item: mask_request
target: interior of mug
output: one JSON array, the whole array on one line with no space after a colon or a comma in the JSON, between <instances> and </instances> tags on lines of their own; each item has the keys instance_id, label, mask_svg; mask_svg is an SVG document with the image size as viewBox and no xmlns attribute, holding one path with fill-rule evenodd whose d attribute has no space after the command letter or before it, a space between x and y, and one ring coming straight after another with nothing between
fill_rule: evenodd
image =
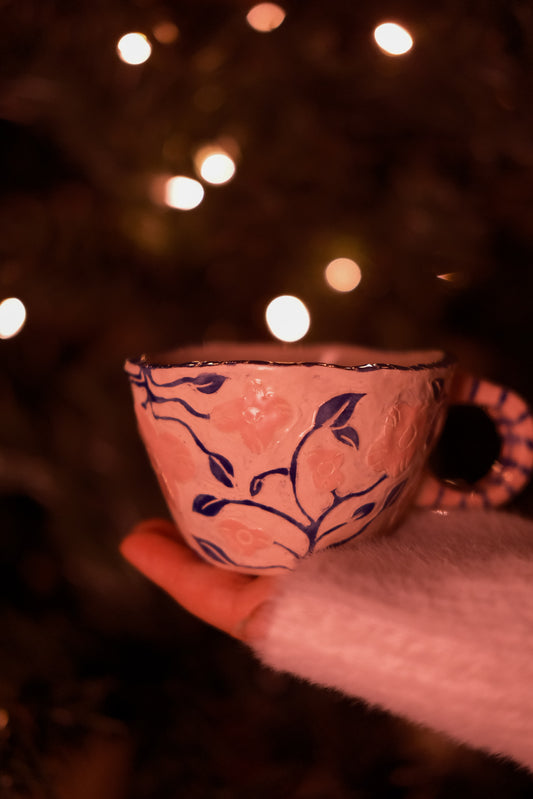
<instances>
[{"instance_id":1,"label":"interior of mug","mask_svg":"<svg viewBox=\"0 0 533 799\"><path fill-rule=\"evenodd\" d=\"M374 349L337 343L319 343L313 344L266 342L234 342L220 341L188 346L153 356L143 356L141 362L160 366L195 365L235 362L263 362L285 364L306 363L332 365L348 368L363 367L367 365L404 368L443 365L447 360L447 356L440 350L395 351Z\"/></svg>"}]
</instances>

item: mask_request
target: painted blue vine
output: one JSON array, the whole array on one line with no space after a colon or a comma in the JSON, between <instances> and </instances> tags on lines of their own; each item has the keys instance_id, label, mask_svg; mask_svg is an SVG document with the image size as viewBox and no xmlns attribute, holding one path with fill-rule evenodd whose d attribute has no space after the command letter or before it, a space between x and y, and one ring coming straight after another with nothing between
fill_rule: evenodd
<instances>
[{"instance_id":1,"label":"painted blue vine","mask_svg":"<svg viewBox=\"0 0 533 799\"><path fill-rule=\"evenodd\" d=\"M313 552L318 543L351 521L367 518L367 523L341 541L335 541L335 547L361 534L371 522L398 499L406 484L405 479L392 488L380 509L376 511L375 503L368 500L368 495L388 477L384 474L363 490L342 495L335 489L331 491L331 504L315 518L302 506L297 488L299 470L304 467L298 458L306 442L320 429L328 429L337 441L357 451L359 447L359 436L351 421L358 402L366 395L358 393L343 393L332 397L317 408L312 428L300 440L294 451L289 464L257 474L250 481L248 499L200 493L193 500L192 511L207 518L216 517L224 507L235 505L255 507L292 524L308 538L308 549L304 556ZM156 382L152 366L140 363L137 372L127 371L130 383L145 390L145 397L141 404L155 419L175 422L185 429L198 449L205 454L209 468L214 478L227 489L235 488L235 471L232 463L225 455L209 450L192 425L194 419L209 420L210 414L197 411L190 403L179 397L165 397L157 389L177 389L182 385L192 386L199 394L212 395L221 390L228 377L212 372L204 372L194 377L183 377L167 382ZM280 509L260 502L258 498L266 480L275 475L285 476L289 479L296 505L306 521L301 521ZM253 564L237 563L217 544L204 537L194 537L203 554L213 561L243 568L262 568ZM321 526L330 513L344 503L359 497L367 497L353 512L350 520L335 525L319 534ZM303 557L279 541L272 542L298 559ZM264 568L288 568L280 564Z\"/></svg>"}]
</instances>

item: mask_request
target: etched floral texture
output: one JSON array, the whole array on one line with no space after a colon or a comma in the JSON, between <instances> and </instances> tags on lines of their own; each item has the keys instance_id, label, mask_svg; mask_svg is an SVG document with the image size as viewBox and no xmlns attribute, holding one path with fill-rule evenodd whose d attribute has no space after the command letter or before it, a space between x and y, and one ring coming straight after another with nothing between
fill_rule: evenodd
<instances>
[{"instance_id":1,"label":"etched floral texture","mask_svg":"<svg viewBox=\"0 0 533 799\"><path fill-rule=\"evenodd\" d=\"M259 454L265 451L289 424L293 416L293 412L288 402L279 396L259 378L250 382L243 396L228 402L216 405L211 412L211 419L216 428L224 432L238 432L248 449L255 454Z\"/></svg>"},{"instance_id":2,"label":"etched floral texture","mask_svg":"<svg viewBox=\"0 0 533 799\"><path fill-rule=\"evenodd\" d=\"M294 563L317 549L351 540L398 500L408 481L393 479L404 472L421 445L417 426L422 409L398 404L388 416L383 431L367 453L367 475L355 466L361 456L359 435L355 423L358 404L366 399L367 394L350 392L333 395L318 406L299 436L292 434L294 443L278 449L299 417L298 397L292 402L276 393L264 379L250 379L242 395L236 397L234 388L224 400L226 386L231 377L204 369L179 372L182 377L164 381L165 371L139 363L129 374L132 385L143 392L137 410L148 451L167 491L170 506L182 521L189 514L202 522L189 535L205 558L226 567L252 570L293 568ZM246 449L258 457L279 451L283 461L247 477L238 449L229 439L235 434L241 439ZM201 493L194 494L190 506L178 508L171 487L195 480ZM233 514L240 507L246 521ZM206 442L219 440L216 451ZM225 435L212 437L213 428Z\"/></svg>"},{"instance_id":3,"label":"etched floral texture","mask_svg":"<svg viewBox=\"0 0 533 799\"><path fill-rule=\"evenodd\" d=\"M223 540L227 542L232 550L239 554L246 555L253 555L258 551L272 544L272 538L261 529L250 527L238 520L232 519L225 519L217 524L217 530L221 535Z\"/></svg>"},{"instance_id":4,"label":"etched floral texture","mask_svg":"<svg viewBox=\"0 0 533 799\"><path fill-rule=\"evenodd\" d=\"M174 435L167 433L158 434L155 443L147 446L151 461L156 471L162 473L168 482L184 483L194 479L196 472L195 462L186 444Z\"/></svg>"},{"instance_id":5,"label":"etched floral texture","mask_svg":"<svg viewBox=\"0 0 533 799\"><path fill-rule=\"evenodd\" d=\"M418 452L425 449L427 435L426 412L424 406L412 406L405 403L399 403L392 408L386 419L382 432L369 449L367 455L367 463L376 473L385 471L392 477L396 477L406 471Z\"/></svg>"},{"instance_id":6,"label":"etched floral texture","mask_svg":"<svg viewBox=\"0 0 533 799\"><path fill-rule=\"evenodd\" d=\"M315 488L320 491L332 491L341 487L344 480L344 476L341 470L344 459L343 453L332 449L322 447L312 450L307 456L307 464L309 468Z\"/></svg>"}]
</instances>

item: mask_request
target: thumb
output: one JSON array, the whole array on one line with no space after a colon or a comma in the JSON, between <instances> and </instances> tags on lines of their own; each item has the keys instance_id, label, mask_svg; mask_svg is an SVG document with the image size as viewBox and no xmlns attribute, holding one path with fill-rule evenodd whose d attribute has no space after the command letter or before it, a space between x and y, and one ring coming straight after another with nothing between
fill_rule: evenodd
<instances>
[{"instance_id":1,"label":"thumb","mask_svg":"<svg viewBox=\"0 0 533 799\"><path fill-rule=\"evenodd\" d=\"M172 524L163 520L151 520L139 524L124 540L120 546L121 553L130 563L169 594L184 608L202 620L235 637L243 640L248 637L247 632L248 620L255 617L260 606L270 598L279 579L275 577L256 577L225 570L206 563L178 538L178 533ZM252 628L255 632L259 627L254 623Z\"/></svg>"}]
</instances>

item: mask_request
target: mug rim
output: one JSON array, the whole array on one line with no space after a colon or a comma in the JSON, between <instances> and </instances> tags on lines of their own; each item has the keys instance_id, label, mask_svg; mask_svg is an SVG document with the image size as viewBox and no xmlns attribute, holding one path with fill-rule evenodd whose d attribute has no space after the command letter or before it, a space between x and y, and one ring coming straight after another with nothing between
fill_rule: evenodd
<instances>
[{"instance_id":1,"label":"mug rim","mask_svg":"<svg viewBox=\"0 0 533 799\"><path fill-rule=\"evenodd\" d=\"M137 357L127 358L124 365L125 371L129 365L141 368L146 367L159 369L228 367L242 365L286 367L324 367L339 370L363 373L382 370L418 371L449 367L455 364L457 360L455 356L440 349L433 350L428 348L412 350L413 354L419 356L425 352L429 355L438 356L430 360L405 364L395 362L391 359L387 361L370 361L365 363L351 364L342 364L317 360L288 360L244 358L214 359L194 359L182 361L175 361L165 360L165 355L151 357L147 354L143 354ZM380 350L376 348L368 348L345 344L341 345L327 342L317 342L319 343L300 346L313 348L339 346L364 350L369 353L379 354ZM224 345L244 344L244 342L216 342L217 346ZM405 356L409 354L410 350L397 350L398 356ZM251 342L250 346L265 346L265 342ZM173 351L193 349L195 345L191 345ZM393 351L381 350L391 356ZM169 359L173 352L168 352ZM200 347L206 345L196 345Z\"/></svg>"}]
</instances>

